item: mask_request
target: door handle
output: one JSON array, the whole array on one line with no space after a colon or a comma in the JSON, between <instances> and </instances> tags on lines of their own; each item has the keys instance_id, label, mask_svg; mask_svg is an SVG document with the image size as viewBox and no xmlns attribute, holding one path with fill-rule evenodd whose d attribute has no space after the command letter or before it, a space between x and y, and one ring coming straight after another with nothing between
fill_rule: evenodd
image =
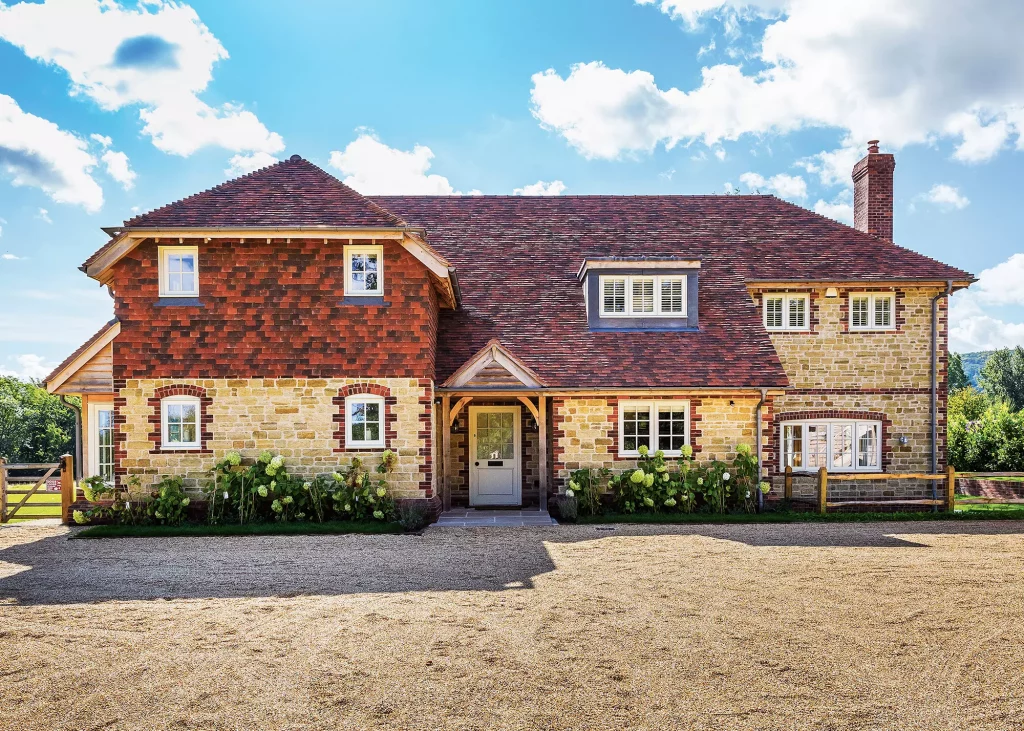
<instances>
[{"instance_id":1,"label":"door handle","mask_svg":"<svg viewBox=\"0 0 1024 731\"><path fill-rule=\"evenodd\" d=\"M476 461L474 464L474 466L479 466L479 461Z\"/></svg>"}]
</instances>

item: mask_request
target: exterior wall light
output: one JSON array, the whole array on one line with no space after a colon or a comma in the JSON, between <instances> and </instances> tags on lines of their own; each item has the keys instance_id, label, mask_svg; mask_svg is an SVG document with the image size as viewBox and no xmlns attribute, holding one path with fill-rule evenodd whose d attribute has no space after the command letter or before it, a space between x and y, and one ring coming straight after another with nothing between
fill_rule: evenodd
<instances>
[{"instance_id":1,"label":"exterior wall light","mask_svg":"<svg viewBox=\"0 0 1024 731\"><path fill-rule=\"evenodd\" d=\"M826 298L834 298L838 297L838 289L834 287L828 287L825 294Z\"/></svg>"},{"instance_id":2,"label":"exterior wall light","mask_svg":"<svg viewBox=\"0 0 1024 731\"><path fill-rule=\"evenodd\" d=\"M901 435L898 440L899 444L902 446L907 446L909 442L909 438L905 435Z\"/></svg>"}]
</instances>

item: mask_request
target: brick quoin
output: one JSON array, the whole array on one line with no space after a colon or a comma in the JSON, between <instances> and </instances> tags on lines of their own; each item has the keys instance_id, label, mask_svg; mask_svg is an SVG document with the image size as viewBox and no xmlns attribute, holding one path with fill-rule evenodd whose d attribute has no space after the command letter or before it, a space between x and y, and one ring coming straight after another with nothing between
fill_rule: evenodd
<instances>
[{"instance_id":1,"label":"brick quoin","mask_svg":"<svg viewBox=\"0 0 1024 731\"><path fill-rule=\"evenodd\" d=\"M337 446L333 448L333 453L358 452L381 452L387 449L392 449L398 436L396 426L397 417L395 410L397 403L397 397L392 396L389 388L380 384L367 382L348 385L340 389L337 396L332 398L332 404L338 407L338 412L332 418L336 427L333 437L337 442ZM360 395L364 394L379 396L384 399L384 447L372 447L360 446L350 448L346 446L347 437L346 424L347 415L345 405L347 396Z\"/></svg>"},{"instance_id":2,"label":"brick quoin","mask_svg":"<svg viewBox=\"0 0 1024 731\"><path fill-rule=\"evenodd\" d=\"M122 329L114 344L114 378L219 378L346 378L434 378L439 303L426 268L396 241L376 242L383 247L384 304L344 304L344 242L319 239L247 239L242 243L234 239L185 239L182 244L199 246L199 306L161 305L158 282L158 243L146 240L115 265L112 285L116 293L115 312ZM355 240L354 244L372 244L371 240Z\"/></svg>"},{"instance_id":3,"label":"brick quoin","mask_svg":"<svg viewBox=\"0 0 1024 731\"><path fill-rule=\"evenodd\" d=\"M205 389L194 385L178 384L155 389L153 397L148 398L148 404L153 411L148 418L150 426L149 441L154 445L150 450L150 454L213 454L212 450L207 447L208 443L213 439L212 426L213 417L211 410L213 399L208 397ZM199 425L200 447L196 449L166 449L162 447L162 417L161 408L162 400L172 396L188 396L200 398Z\"/></svg>"},{"instance_id":4,"label":"brick quoin","mask_svg":"<svg viewBox=\"0 0 1024 731\"><path fill-rule=\"evenodd\" d=\"M419 488L424 491L425 497L429 498L433 496L432 472L433 466L433 381L429 379L419 379L418 386L424 390L418 401L420 407L418 439L422 442L418 453L420 478Z\"/></svg>"}]
</instances>

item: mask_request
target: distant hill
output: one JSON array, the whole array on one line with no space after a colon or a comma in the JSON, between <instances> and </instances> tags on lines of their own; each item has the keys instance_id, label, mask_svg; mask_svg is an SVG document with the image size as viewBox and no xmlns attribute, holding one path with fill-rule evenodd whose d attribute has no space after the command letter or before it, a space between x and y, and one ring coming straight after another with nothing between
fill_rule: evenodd
<instances>
[{"instance_id":1,"label":"distant hill","mask_svg":"<svg viewBox=\"0 0 1024 731\"><path fill-rule=\"evenodd\" d=\"M978 375L985 364L994 351L977 351L979 352L964 353L960 354L963 364L964 370L969 380L974 386L978 386Z\"/></svg>"}]
</instances>

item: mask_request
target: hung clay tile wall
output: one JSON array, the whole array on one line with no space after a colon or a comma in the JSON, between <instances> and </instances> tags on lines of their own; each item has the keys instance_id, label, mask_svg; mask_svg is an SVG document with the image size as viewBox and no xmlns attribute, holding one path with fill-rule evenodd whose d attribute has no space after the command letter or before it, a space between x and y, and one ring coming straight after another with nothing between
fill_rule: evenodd
<instances>
[{"instance_id":1,"label":"hung clay tile wall","mask_svg":"<svg viewBox=\"0 0 1024 731\"><path fill-rule=\"evenodd\" d=\"M122 325L114 350L114 379L153 378L433 378L438 301L424 266L395 241L377 241L384 246L384 304L344 304L344 267L343 242L318 239L265 240L185 239L183 244L199 246L199 304L195 306L160 306L158 279L158 244L150 240L140 245L117 264L113 285L116 295L115 312Z\"/></svg>"}]
</instances>

